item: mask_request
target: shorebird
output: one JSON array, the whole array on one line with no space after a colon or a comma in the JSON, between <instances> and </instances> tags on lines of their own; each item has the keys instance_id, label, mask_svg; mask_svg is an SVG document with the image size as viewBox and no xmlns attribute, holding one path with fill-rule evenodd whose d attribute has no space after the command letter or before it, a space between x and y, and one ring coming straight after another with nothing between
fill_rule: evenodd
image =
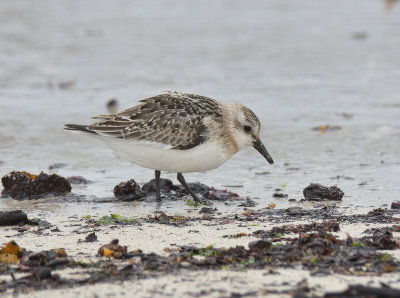
<instances>
[{"instance_id":1,"label":"shorebird","mask_svg":"<svg viewBox=\"0 0 400 298\"><path fill-rule=\"evenodd\" d=\"M174 92L165 92L165 93L138 101L133 107L114 114L95 116L98 121L89 125L66 124L64 129L85 132L102 140L121 158L143 167L155 170L156 192L156 199L161 202L160 187L160 177L161 171L177 172L177 179L197 203L202 202L188 186L182 173L204 171L219 167L240 150L246 147L254 147L272 165L273 160L259 137L260 129L260 121L250 109L239 103L222 103L208 97L199 95Z\"/></svg>"}]
</instances>

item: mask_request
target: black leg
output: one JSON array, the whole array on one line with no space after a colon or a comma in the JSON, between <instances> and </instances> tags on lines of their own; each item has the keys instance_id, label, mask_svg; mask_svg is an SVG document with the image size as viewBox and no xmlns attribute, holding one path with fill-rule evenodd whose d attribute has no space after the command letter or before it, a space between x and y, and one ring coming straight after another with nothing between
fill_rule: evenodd
<instances>
[{"instance_id":1,"label":"black leg","mask_svg":"<svg viewBox=\"0 0 400 298\"><path fill-rule=\"evenodd\" d=\"M157 201L161 202L160 189L160 176L161 172L157 170L155 170L155 174L156 188L156 197Z\"/></svg>"},{"instance_id":2,"label":"black leg","mask_svg":"<svg viewBox=\"0 0 400 298\"><path fill-rule=\"evenodd\" d=\"M182 185L190 194L194 199L197 204L201 203L201 201L196 195L188 186L182 174L181 173L177 173L177 178L178 180Z\"/></svg>"}]
</instances>

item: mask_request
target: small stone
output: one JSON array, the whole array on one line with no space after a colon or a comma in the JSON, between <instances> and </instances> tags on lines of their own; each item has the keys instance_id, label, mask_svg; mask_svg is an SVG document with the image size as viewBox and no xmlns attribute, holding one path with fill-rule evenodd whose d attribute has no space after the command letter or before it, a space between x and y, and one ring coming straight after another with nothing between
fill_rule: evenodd
<instances>
[{"instance_id":1,"label":"small stone","mask_svg":"<svg viewBox=\"0 0 400 298\"><path fill-rule=\"evenodd\" d=\"M156 183L155 179L153 179L143 185L142 187L142 191L143 191L146 193L155 192L156 190ZM160 189L163 190L170 190L173 188L173 184L171 180L167 179L160 178Z\"/></svg>"},{"instance_id":2,"label":"small stone","mask_svg":"<svg viewBox=\"0 0 400 298\"><path fill-rule=\"evenodd\" d=\"M69 183L72 184L81 184L85 185L88 184L93 183L92 181L88 180L85 178L81 176L73 176L66 178Z\"/></svg>"},{"instance_id":3,"label":"small stone","mask_svg":"<svg viewBox=\"0 0 400 298\"><path fill-rule=\"evenodd\" d=\"M63 163L55 163L49 166L49 170L58 169L64 168L64 167L68 166L67 164Z\"/></svg>"},{"instance_id":4,"label":"small stone","mask_svg":"<svg viewBox=\"0 0 400 298\"><path fill-rule=\"evenodd\" d=\"M205 207L203 207L199 212L199 214L214 214L217 210L217 208Z\"/></svg>"},{"instance_id":5,"label":"small stone","mask_svg":"<svg viewBox=\"0 0 400 298\"><path fill-rule=\"evenodd\" d=\"M274 193L273 196L275 198L286 198L289 196L287 194L279 193Z\"/></svg>"},{"instance_id":6,"label":"small stone","mask_svg":"<svg viewBox=\"0 0 400 298\"><path fill-rule=\"evenodd\" d=\"M253 241L248 244L250 250L261 250L270 248L272 244L271 243L271 242L264 240L255 240L257 241Z\"/></svg>"},{"instance_id":7,"label":"small stone","mask_svg":"<svg viewBox=\"0 0 400 298\"><path fill-rule=\"evenodd\" d=\"M18 199L33 199L41 195L48 194L52 194L63 195L71 191L71 186L65 178L55 174L49 175L42 172L38 175L34 175L27 172L16 172L14 171L2 177L2 183L4 187L2 194L5 195L9 195L13 198Z\"/></svg>"},{"instance_id":8,"label":"small stone","mask_svg":"<svg viewBox=\"0 0 400 298\"><path fill-rule=\"evenodd\" d=\"M141 190L140 186L136 183L134 179L131 179L130 181L124 182L119 183L118 185L114 187L114 196L123 201L130 201L139 200L146 196L146 193Z\"/></svg>"},{"instance_id":9,"label":"small stone","mask_svg":"<svg viewBox=\"0 0 400 298\"><path fill-rule=\"evenodd\" d=\"M116 98L112 98L108 100L106 105L107 109L110 114L115 114L117 112L118 106L118 100Z\"/></svg>"},{"instance_id":10,"label":"small stone","mask_svg":"<svg viewBox=\"0 0 400 298\"><path fill-rule=\"evenodd\" d=\"M21 210L12 210L10 211L0 211L0 226L13 225L20 224L18 223L25 222L27 219L27 214L25 213Z\"/></svg>"},{"instance_id":11,"label":"small stone","mask_svg":"<svg viewBox=\"0 0 400 298\"><path fill-rule=\"evenodd\" d=\"M302 191L305 199L308 200L342 200L343 196L344 196L344 192L336 186L326 187L319 184L313 183L312 183Z\"/></svg>"},{"instance_id":12,"label":"small stone","mask_svg":"<svg viewBox=\"0 0 400 298\"><path fill-rule=\"evenodd\" d=\"M391 205L391 209L400 209L400 201L396 201L398 202L392 202Z\"/></svg>"},{"instance_id":13,"label":"small stone","mask_svg":"<svg viewBox=\"0 0 400 298\"><path fill-rule=\"evenodd\" d=\"M97 241L97 234L96 236L95 232L93 232L89 234L85 237L85 241L88 242L93 242Z\"/></svg>"}]
</instances>

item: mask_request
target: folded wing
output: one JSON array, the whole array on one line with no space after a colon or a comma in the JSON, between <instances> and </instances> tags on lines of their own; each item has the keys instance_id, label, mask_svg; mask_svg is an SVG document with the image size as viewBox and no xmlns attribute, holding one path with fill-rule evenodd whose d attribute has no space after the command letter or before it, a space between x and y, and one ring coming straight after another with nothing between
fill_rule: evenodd
<instances>
[{"instance_id":1,"label":"folded wing","mask_svg":"<svg viewBox=\"0 0 400 298\"><path fill-rule=\"evenodd\" d=\"M207 114L207 110L204 109L204 104L211 105L215 102L211 99L205 97L205 102L198 98L191 98L189 94L184 96L173 93L169 93L159 95L139 101L140 104L114 115L105 115L94 117L101 120L91 125L87 126L87 130L101 135L146 143L154 143L165 146L169 148L183 150L192 148L202 143L207 139L209 132L207 126L203 123L203 119Z\"/></svg>"}]
</instances>

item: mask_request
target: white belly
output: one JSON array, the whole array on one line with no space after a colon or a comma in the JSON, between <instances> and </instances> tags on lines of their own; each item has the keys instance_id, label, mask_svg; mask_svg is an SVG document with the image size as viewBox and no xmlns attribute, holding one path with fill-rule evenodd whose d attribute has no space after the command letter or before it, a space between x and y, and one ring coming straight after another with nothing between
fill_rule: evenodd
<instances>
[{"instance_id":1,"label":"white belly","mask_svg":"<svg viewBox=\"0 0 400 298\"><path fill-rule=\"evenodd\" d=\"M185 150L165 149L162 147L142 144L132 141L128 141L123 139L119 139L106 137L100 137L119 157L146 168L162 171L177 172L181 173L190 172L204 171L216 168L226 162L232 155L228 153L215 143L205 143L190 149Z\"/></svg>"}]
</instances>

